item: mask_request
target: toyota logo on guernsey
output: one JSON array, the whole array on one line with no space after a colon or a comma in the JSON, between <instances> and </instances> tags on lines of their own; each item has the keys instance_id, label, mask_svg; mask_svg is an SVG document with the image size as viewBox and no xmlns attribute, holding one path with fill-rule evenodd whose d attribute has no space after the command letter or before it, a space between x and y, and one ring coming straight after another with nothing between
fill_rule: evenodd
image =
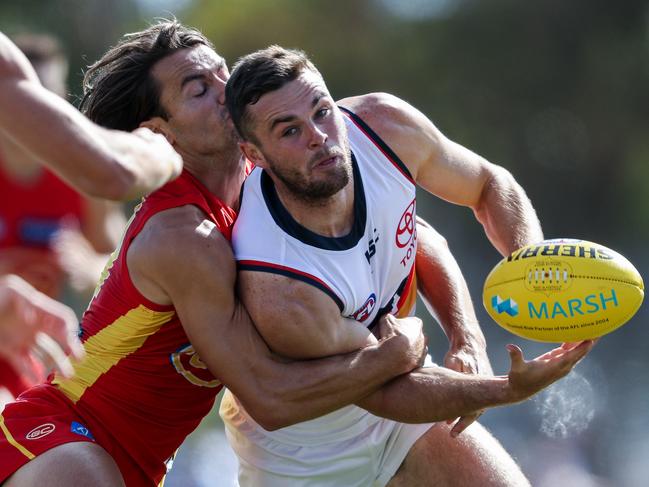
<instances>
[{"instance_id":1,"label":"toyota logo on guernsey","mask_svg":"<svg viewBox=\"0 0 649 487\"><path fill-rule=\"evenodd\" d=\"M492 297L492 307L498 314L502 314L504 312L513 317L518 315L519 311L518 305L513 299L509 298L504 300L497 295Z\"/></svg>"},{"instance_id":2,"label":"toyota logo on guernsey","mask_svg":"<svg viewBox=\"0 0 649 487\"><path fill-rule=\"evenodd\" d=\"M45 423L33 429L24 437L28 440L36 440L43 437L48 435L55 430L55 425L51 423Z\"/></svg>"},{"instance_id":3,"label":"toyota logo on guernsey","mask_svg":"<svg viewBox=\"0 0 649 487\"><path fill-rule=\"evenodd\" d=\"M398 225L395 238L396 244L399 248L404 248L409 245L414 236L415 228L415 200L413 199L402 215Z\"/></svg>"}]
</instances>

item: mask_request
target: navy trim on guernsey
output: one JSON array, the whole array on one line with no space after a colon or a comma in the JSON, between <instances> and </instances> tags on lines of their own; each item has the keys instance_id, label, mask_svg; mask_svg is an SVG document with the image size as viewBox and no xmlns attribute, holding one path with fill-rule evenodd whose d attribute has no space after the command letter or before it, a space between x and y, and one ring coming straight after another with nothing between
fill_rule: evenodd
<instances>
[{"instance_id":1,"label":"navy trim on guernsey","mask_svg":"<svg viewBox=\"0 0 649 487\"><path fill-rule=\"evenodd\" d=\"M352 120L366 136L372 140L383 153L412 184L416 184L415 181L407 167L388 145L367 124L357 115L345 107L339 106L342 111L349 116Z\"/></svg>"},{"instance_id":2,"label":"navy trim on guernsey","mask_svg":"<svg viewBox=\"0 0 649 487\"><path fill-rule=\"evenodd\" d=\"M272 180L264 170L260 178L261 189L266 205L276 224L286 233L308 245L326 250L342 251L355 247L364 234L365 230L367 215L366 201L362 179L354 153L351 154L354 180L354 221L352 229L347 235L340 237L328 237L320 235L306 228L296 221L281 203Z\"/></svg>"},{"instance_id":3,"label":"navy trim on guernsey","mask_svg":"<svg viewBox=\"0 0 649 487\"><path fill-rule=\"evenodd\" d=\"M252 271L272 273L292 278L314 286L322 291L330 297L337 305L342 314L344 307L343 302L334 291L330 289L327 285L315 277L303 272L298 271L288 267L259 261L242 260L237 262L238 271Z\"/></svg>"}]
</instances>

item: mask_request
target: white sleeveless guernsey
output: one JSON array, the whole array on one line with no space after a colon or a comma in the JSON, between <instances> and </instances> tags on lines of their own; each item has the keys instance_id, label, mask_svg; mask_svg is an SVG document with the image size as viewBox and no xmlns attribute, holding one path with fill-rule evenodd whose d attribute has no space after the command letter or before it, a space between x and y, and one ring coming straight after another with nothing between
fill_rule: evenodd
<instances>
[{"instance_id":1,"label":"white sleeveless guernsey","mask_svg":"<svg viewBox=\"0 0 649 487\"><path fill-rule=\"evenodd\" d=\"M323 237L308 230L295 221L281 203L269 176L259 168L254 169L244 184L241 209L233 231L232 243L239 269L281 274L309 283L326 293L336 302L342 314L370 326L383 314L388 312L400 317L413 314L416 300L415 256L416 252L415 183L407 168L387 145L356 115L343 109L352 153L354 184L354 225L349 234L338 238ZM310 479L308 485L374 485L366 478L355 480L342 474L348 461L338 459L352 445L367 447L367 440L355 442L354 438L365 438L372 429L378 451L396 427L415 427L404 446L405 451L394 467L386 464L381 467L392 471L390 478L414 441L428 429L429 425L401 425L375 416L356 406L348 406L321 417L269 433L254 422L232 394L226 393L221 404L221 415L226 424L228 437L242 464L240 485L282 485L282 479L292 478L286 485L299 485L297 478ZM326 472L333 471L332 481L312 482L321 473L318 464L326 465ZM314 449L304 453L308 461L295 452L297 447ZM340 463L341 471L336 472L335 464ZM326 445L334 446L329 454Z\"/></svg>"}]
</instances>

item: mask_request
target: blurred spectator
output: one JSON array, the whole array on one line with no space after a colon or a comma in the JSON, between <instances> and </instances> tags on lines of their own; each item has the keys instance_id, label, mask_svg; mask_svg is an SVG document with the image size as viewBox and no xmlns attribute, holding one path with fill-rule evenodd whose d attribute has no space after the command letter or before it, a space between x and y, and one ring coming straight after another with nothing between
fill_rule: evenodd
<instances>
[{"instance_id":1,"label":"blurred spectator","mask_svg":"<svg viewBox=\"0 0 649 487\"><path fill-rule=\"evenodd\" d=\"M116 203L84 197L43 166L35 156L0 132L0 275L14 274L23 278L36 289L53 298L58 298L67 278L78 291L90 291L97 281L107 254L115 248L125 224L123 213ZM44 86L59 95L65 97L67 62L58 42L53 37L42 35L24 35L16 37L15 42L31 62ZM30 374L19 374L6 362L0 360L0 382L15 396L25 388L44 379L48 371L37 368L36 363Z\"/></svg>"}]
</instances>

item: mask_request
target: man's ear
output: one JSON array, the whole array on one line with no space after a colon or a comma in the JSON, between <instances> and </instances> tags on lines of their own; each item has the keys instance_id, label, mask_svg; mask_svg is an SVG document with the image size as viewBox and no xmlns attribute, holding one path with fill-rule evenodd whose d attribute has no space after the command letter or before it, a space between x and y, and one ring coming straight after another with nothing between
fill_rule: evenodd
<instances>
[{"instance_id":1,"label":"man's ear","mask_svg":"<svg viewBox=\"0 0 649 487\"><path fill-rule=\"evenodd\" d=\"M266 161L262 153L259 149L253 142L247 141L240 141L239 144L240 149L246 158L257 166L263 168L267 167Z\"/></svg>"},{"instance_id":2,"label":"man's ear","mask_svg":"<svg viewBox=\"0 0 649 487\"><path fill-rule=\"evenodd\" d=\"M173 146L175 142L175 138L168 126L167 121L161 117L157 116L142 122L139 126L147 128L155 133L163 135L167 140L169 144Z\"/></svg>"}]
</instances>

